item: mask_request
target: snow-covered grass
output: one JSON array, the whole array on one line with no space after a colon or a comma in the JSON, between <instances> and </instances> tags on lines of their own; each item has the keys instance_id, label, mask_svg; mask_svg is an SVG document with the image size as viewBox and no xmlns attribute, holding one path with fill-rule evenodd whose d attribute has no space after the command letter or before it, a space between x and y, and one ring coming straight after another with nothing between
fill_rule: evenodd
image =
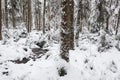
<instances>
[{"instance_id":1,"label":"snow-covered grass","mask_svg":"<svg viewBox=\"0 0 120 80\"><path fill-rule=\"evenodd\" d=\"M112 39L113 37L108 36L108 39L110 39L113 41L114 41L111 48L102 52L98 52L98 47L100 43L100 37L94 34L84 34L80 35L79 43L79 47L76 47L74 51L70 51L69 58L70 56L70 62L68 63L64 62L64 60L60 59L59 54L59 52L60 44L54 44L44 47L49 50L47 53L40 58L39 58L35 60L31 59L26 63L16 64L18 63L13 62L13 60L22 60L24 57L29 58L30 55L34 55L33 54L30 47L25 43L31 44L33 40L34 41L39 40L42 38L36 32L32 32L29 36L29 38L21 38L17 41L19 42L14 42L10 43L12 41L7 41L9 42L8 44L4 45L0 44L0 80L120 80L120 53L115 47L115 45L117 41ZM58 74L58 68L62 67L63 65L66 66L67 74L66 76L60 77ZM24 49L25 47L27 50L26 52ZM32 47L37 47L35 46L34 46Z\"/></svg>"}]
</instances>

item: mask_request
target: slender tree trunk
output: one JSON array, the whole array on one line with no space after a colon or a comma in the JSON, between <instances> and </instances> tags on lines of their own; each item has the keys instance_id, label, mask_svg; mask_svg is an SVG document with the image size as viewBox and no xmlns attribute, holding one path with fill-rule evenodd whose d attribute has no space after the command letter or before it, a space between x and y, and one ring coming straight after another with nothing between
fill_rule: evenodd
<instances>
[{"instance_id":1,"label":"slender tree trunk","mask_svg":"<svg viewBox=\"0 0 120 80\"><path fill-rule=\"evenodd\" d=\"M36 31L38 28L37 24L38 25L37 21L38 23L37 16L37 0L35 0L35 8L34 6L35 11L34 16L35 14L35 21L34 19L35 26Z\"/></svg>"},{"instance_id":2,"label":"slender tree trunk","mask_svg":"<svg viewBox=\"0 0 120 80\"><path fill-rule=\"evenodd\" d=\"M2 9L1 4L1 0L0 1L0 40L2 40Z\"/></svg>"},{"instance_id":3,"label":"slender tree trunk","mask_svg":"<svg viewBox=\"0 0 120 80\"><path fill-rule=\"evenodd\" d=\"M106 30L110 29L109 28L109 21L110 15L108 18L107 16L106 23Z\"/></svg>"},{"instance_id":4,"label":"slender tree trunk","mask_svg":"<svg viewBox=\"0 0 120 80\"><path fill-rule=\"evenodd\" d=\"M77 26L76 24L77 28L76 35L75 36L76 44L77 48L79 45L78 44L79 34L82 30L82 0L80 0L79 3L79 7L77 17Z\"/></svg>"},{"instance_id":5,"label":"slender tree trunk","mask_svg":"<svg viewBox=\"0 0 120 80\"><path fill-rule=\"evenodd\" d=\"M38 15L39 18L38 21L38 29L40 32L41 28L41 3L39 3L38 6L39 13L38 11L39 14Z\"/></svg>"},{"instance_id":6,"label":"slender tree trunk","mask_svg":"<svg viewBox=\"0 0 120 80\"><path fill-rule=\"evenodd\" d=\"M14 5L14 0L11 0L12 12L12 19L13 27L16 28L15 19L15 14L14 7L15 3Z\"/></svg>"},{"instance_id":7,"label":"slender tree trunk","mask_svg":"<svg viewBox=\"0 0 120 80\"><path fill-rule=\"evenodd\" d=\"M31 0L28 0L28 32L31 32L32 24L32 18L31 5Z\"/></svg>"},{"instance_id":8,"label":"slender tree trunk","mask_svg":"<svg viewBox=\"0 0 120 80\"><path fill-rule=\"evenodd\" d=\"M23 18L23 22L24 22L26 26L26 4L27 6L26 0L22 0L22 5L23 3L22 8L23 8L22 13L23 17L21 18Z\"/></svg>"},{"instance_id":9,"label":"slender tree trunk","mask_svg":"<svg viewBox=\"0 0 120 80\"><path fill-rule=\"evenodd\" d=\"M45 17L46 5L46 0L44 0L44 4L43 15L43 33L45 33Z\"/></svg>"},{"instance_id":10,"label":"slender tree trunk","mask_svg":"<svg viewBox=\"0 0 120 80\"><path fill-rule=\"evenodd\" d=\"M7 4L7 0L5 0L5 25L7 29L8 27L8 11Z\"/></svg>"},{"instance_id":11,"label":"slender tree trunk","mask_svg":"<svg viewBox=\"0 0 120 80\"><path fill-rule=\"evenodd\" d=\"M51 28L50 23L51 14L50 7L50 0L48 2L48 30L50 33L51 29L50 31ZM51 40L50 36L51 38L50 34L49 34L48 38L49 42Z\"/></svg>"},{"instance_id":12,"label":"slender tree trunk","mask_svg":"<svg viewBox=\"0 0 120 80\"><path fill-rule=\"evenodd\" d=\"M38 21L39 23L38 17L39 19L38 15L39 11L38 10L38 0L35 0L35 14L34 12L35 18L35 29L38 30L38 26L39 24Z\"/></svg>"},{"instance_id":13,"label":"slender tree trunk","mask_svg":"<svg viewBox=\"0 0 120 80\"><path fill-rule=\"evenodd\" d=\"M116 35L117 35L120 22L120 10L119 8L118 17L116 30Z\"/></svg>"},{"instance_id":14,"label":"slender tree trunk","mask_svg":"<svg viewBox=\"0 0 120 80\"><path fill-rule=\"evenodd\" d=\"M23 2L23 20L24 22L28 33L31 32L32 24L32 18L31 5L31 0L22 0Z\"/></svg>"},{"instance_id":15,"label":"slender tree trunk","mask_svg":"<svg viewBox=\"0 0 120 80\"><path fill-rule=\"evenodd\" d=\"M50 0L49 0L48 5L48 31L50 31Z\"/></svg>"},{"instance_id":16,"label":"slender tree trunk","mask_svg":"<svg viewBox=\"0 0 120 80\"><path fill-rule=\"evenodd\" d=\"M23 2L23 21L25 24L27 32L28 30L28 23L27 18L28 20L28 14L27 16L28 12L27 10L28 0L22 0Z\"/></svg>"}]
</instances>

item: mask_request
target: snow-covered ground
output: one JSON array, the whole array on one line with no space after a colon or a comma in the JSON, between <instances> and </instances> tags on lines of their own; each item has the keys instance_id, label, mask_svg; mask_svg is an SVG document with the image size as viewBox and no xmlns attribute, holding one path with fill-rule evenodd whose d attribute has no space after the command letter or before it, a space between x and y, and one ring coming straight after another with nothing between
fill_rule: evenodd
<instances>
[{"instance_id":1,"label":"snow-covered ground","mask_svg":"<svg viewBox=\"0 0 120 80\"><path fill-rule=\"evenodd\" d=\"M59 47L60 45L56 43L49 45L51 46L46 46L45 48L49 50L46 54L41 57L35 60L31 58L25 63L17 63L13 61L17 60L21 60L24 58L28 58L32 55L34 54L28 46L30 44L26 44L27 41L29 41L25 38L21 38L18 42L14 42L8 41L8 44L4 45L0 44L0 80L120 80L120 53L114 46L116 42L114 39L115 42L112 43L113 47L103 52L98 52L99 41L99 37L95 35L91 34L87 34L85 35L81 35L79 41L79 46L81 47L76 47L74 51L70 51L70 56L69 54L70 60L70 62L69 63L65 63L64 61L60 59L59 54ZM67 75L60 77L58 74L58 68L62 66L65 64L67 72ZM37 40L39 39L38 34L36 34L32 33L32 39ZM27 51L25 50L23 49L27 49ZM94 40L96 39L97 41Z\"/></svg>"}]
</instances>

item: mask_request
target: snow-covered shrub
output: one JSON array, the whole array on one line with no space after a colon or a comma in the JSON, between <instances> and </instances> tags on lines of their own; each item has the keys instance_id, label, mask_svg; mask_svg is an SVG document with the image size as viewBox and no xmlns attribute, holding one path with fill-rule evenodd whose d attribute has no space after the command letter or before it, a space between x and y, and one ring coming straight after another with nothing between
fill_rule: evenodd
<instances>
[{"instance_id":1,"label":"snow-covered shrub","mask_svg":"<svg viewBox=\"0 0 120 80\"><path fill-rule=\"evenodd\" d=\"M56 43L58 43L60 39L60 31L58 30L54 31L53 31L51 35L52 40Z\"/></svg>"},{"instance_id":2,"label":"snow-covered shrub","mask_svg":"<svg viewBox=\"0 0 120 80\"><path fill-rule=\"evenodd\" d=\"M112 47L112 43L110 39L108 33L107 35L105 31L101 31L101 35L99 44L98 48L98 52L102 52L106 50L111 48Z\"/></svg>"},{"instance_id":3,"label":"snow-covered shrub","mask_svg":"<svg viewBox=\"0 0 120 80\"><path fill-rule=\"evenodd\" d=\"M28 47L33 48L38 47L38 45L37 47L35 43L39 42L40 38L40 35L42 37L40 32L32 31L32 32L28 34L26 41L26 46L30 46Z\"/></svg>"},{"instance_id":4,"label":"snow-covered shrub","mask_svg":"<svg viewBox=\"0 0 120 80\"><path fill-rule=\"evenodd\" d=\"M4 42L1 44L6 44L7 41L10 37L10 33L9 35L8 29L7 29L3 27L2 33L3 39L2 41Z\"/></svg>"},{"instance_id":5,"label":"snow-covered shrub","mask_svg":"<svg viewBox=\"0 0 120 80\"><path fill-rule=\"evenodd\" d=\"M26 41L26 46L29 46L31 48L43 48L48 46L49 44L49 38L48 40L49 34L48 33L44 34L41 32L36 31L32 31L32 32L28 34Z\"/></svg>"},{"instance_id":6,"label":"snow-covered shrub","mask_svg":"<svg viewBox=\"0 0 120 80\"><path fill-rule=\"evenodd\" d=\"M117 39L118 41L115 47L116 47L119 52L120 50L120 35L117 35L116 37L116 41Z\"/></svg>"},{"instance_id":7,"label":"snow-covered shrub","mask_svg":"<svg viewBox=\"0 0 120 80\"><path fill-rule=\"evenodd\" d=\"M117 45L115 46L119 52L120 50L120 41L118 41Z\"/></svg>"}]
</instances>

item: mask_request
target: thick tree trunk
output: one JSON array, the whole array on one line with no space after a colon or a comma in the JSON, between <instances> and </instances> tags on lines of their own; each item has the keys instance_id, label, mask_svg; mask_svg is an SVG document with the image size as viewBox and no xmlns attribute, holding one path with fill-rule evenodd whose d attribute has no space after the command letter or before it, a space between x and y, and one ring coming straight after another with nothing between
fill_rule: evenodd
<instances>
[{"instance_id":1,"label":"thick tree trunk","mask_svg":"<svg viewBox=\"0 0 120 80\"><path fill-rule=\"evenodd\" d=\"M73 50L74 48L74 33L73 22L74 8L74 1L72 0L66 0L62 1L62 9L63 7L62 12L63 12L62 16L61 29L61 34L60 32L61 36L61 43L60 52L61 58L68 62L69 62L69 50Z\"/></svg>"},{"instance_id":2,"label":"thick tree trunk","mask_svg":"<svg viewBox=\"0 0 120 80\"><path fill-rule=\"evenodd\" d=\"M74 17L73 19L74 13L74 1L72 0L62 0L62 9L63 7L62 12L62 16L61 29L60 36L61 34L61 39L60 54L61 58L67 62L69 62L69 50L73 50L74 48L74 34L73 21ZM64 66L58 70L60 76L63 76L67 74L67 72L65 68L65 66Z\"/></svg>"},{"instance_id":3,"label":"thick tree trunk","mask_svg":"<svg viewBox=\"0 0 120 80\"><path fill-rule=\"evenodd\" d=\"M0 1L0 40L2 40L2 9L1 4L1 0Z\"/></svg>"}]
</instances>

